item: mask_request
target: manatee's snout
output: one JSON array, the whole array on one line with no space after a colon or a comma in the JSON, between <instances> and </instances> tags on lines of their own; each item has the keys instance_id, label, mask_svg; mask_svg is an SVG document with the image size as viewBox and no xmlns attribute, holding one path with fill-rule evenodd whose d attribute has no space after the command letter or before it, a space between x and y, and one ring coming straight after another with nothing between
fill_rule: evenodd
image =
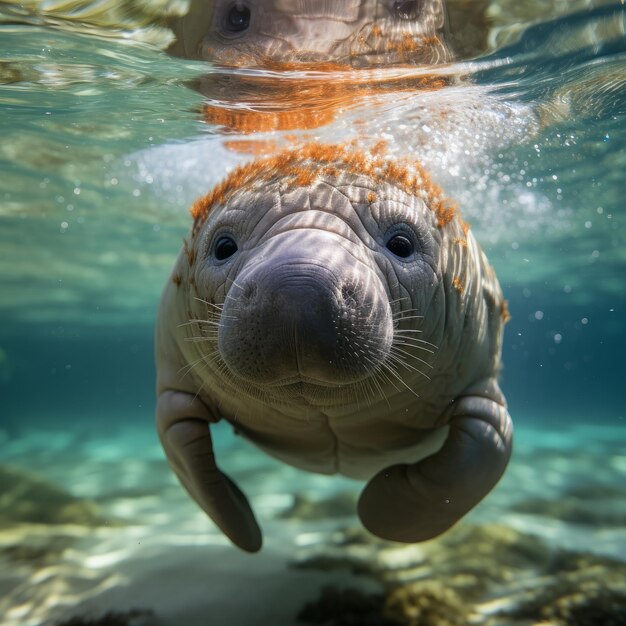
<instances>
[{"instance_id":1,"label":"manatee's snout","mask_svg":"<svg viewBox=\"0 0 626 626\"><path fill-rule=\"evenodd\" d=\"M226 299L219 331L218 347L222 358L233 373L256 384L277 385L301 382L333 386L355 382L371 374L389 353L393 337L392 317L388 298L378 277L368 268L343 251L337 251L335 246L332 263L328 258L313 258L299 254L284 254L279 251L260 260L253 258L238 276Z\"/></svg>"}]
</instances>

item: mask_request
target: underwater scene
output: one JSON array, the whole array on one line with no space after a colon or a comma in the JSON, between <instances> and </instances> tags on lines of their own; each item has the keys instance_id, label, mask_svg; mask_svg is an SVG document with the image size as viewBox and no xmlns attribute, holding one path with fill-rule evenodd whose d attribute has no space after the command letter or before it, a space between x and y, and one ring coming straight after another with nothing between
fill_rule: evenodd
<instances>
[{"instance_id":1,"label":"underwater scene","mask_svg":"<svg viewBox=\"0 0 626 626\"><path fill-rule=\"evenodd\" d=\"M419 0L186 0L0 2L0 626L549 626L626 626L626 410L620 396L626 375L626 6L618 1Z\"/></svg>"}]
</instances>

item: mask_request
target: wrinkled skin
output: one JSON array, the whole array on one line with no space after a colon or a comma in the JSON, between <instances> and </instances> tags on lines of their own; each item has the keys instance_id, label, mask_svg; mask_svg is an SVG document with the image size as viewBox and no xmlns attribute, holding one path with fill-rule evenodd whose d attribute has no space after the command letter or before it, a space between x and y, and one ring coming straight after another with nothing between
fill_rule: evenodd
<instances>
[{"instance_id":1,"label":"wrinkled skin","mask_svg":"<svg viewBox=\"0 0 626 626\"><path fill-rule=\"evenodd\" d=\"M445 42L447 20L444 0L346 0L340 3L322 0L192 0L189 13L171 25L177 38L169 52L180 56L210 60L229 66L270 66L275 63L296 62L331 62L356 66L387 65L391 63L412 63L431 64L449 61L450 53Z\"/></svg>"},{"instance_id":2,"label":"wrinkled skin","mask_svg":"<svg viewBox=\"0 0 626 626\"><path fill-rule=\"evenodd\" d=\"M304 157L289 171L260 160L257 173L245 179L235 173L227 194L214 194L210 211L199 215L164 292L157 321L157 428L169 462L190 495L236 545L251 552L261 548L261 532L244 494L217 468L208 425L223 418L232 423L236 431L275 457L302 469L328 474L339 473L366 481L357 509L364 526L379 537L406 542L424 541L448 529L491 490L508 464L513 429L497 379L506 309L495 274L458 213L435 210L436 195L429 191L429 180L419 179L426 190L408 193L401 174L384 178L360 174L343 163Z\"/></svg>"}]
</instances>

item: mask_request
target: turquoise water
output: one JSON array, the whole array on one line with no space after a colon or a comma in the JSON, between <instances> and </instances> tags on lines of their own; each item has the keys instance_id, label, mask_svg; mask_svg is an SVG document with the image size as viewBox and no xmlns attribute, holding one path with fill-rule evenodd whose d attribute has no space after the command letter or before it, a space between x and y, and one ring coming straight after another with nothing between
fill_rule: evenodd
<instances>
[{"instance_id":1,"label":"turquoise water","mask_svg":"<svg viewBox=\"0 0 626 626\"><path fill-rule=\"evenodd\" d=\"M338 527L358 527L357 517L298 513L284 519L298 494L307 493L315 501L358 492L358 483L304 474L280 465L220 429L217 438L223 462L250 494L263 521L267 544L262 555L247 558L228 546L173 481L153 434L153 327L159 296L190 222L187 208L237 163L250 157L232 146L251 137L206 123L200 111L208 96L197 89L200 79L222 76L207 63L173 58L162 51L161 30L94 25L22 11L0 2L0 464L35 474L70 494L96 502L100 523L73 523L0 514L0 625L54 624L78 615L145 609L154 614L137 618L156 624L289 624L301 605L317 597L320 584L376 589L382 575L354 577L349 568L294 569L293 560L307 560L313 547L327 557ZM417 155L450 196L455 197L499 276L512 316L505 332L502 383L518 433L517 453L501 485L470 517L468 524L493 524L541 538L546 552L560 550L626 561L626 414L621 396L624 376L626 137L626 11L619 2L564 15L529 18L439 72L464 78L438 91L384 94L354 102L321 126L300 133L302 137L329 141L386 138L393 153ZM520 598L522 578L528 588L548 572L532 562L473 602L479 624L539 624L540 618L496 612L497 598ZM554 623L626 624L621 597L598 594L605 612L585 623L554 614ZM365 554L390 568L419 557L373 546ZM253 139L286 142L295 131L257 133ZM16 512L20 501L6 485L0 504ZM452 576L438 571L431 558L431 577L444 582ZM606 580L622 566L601 562ZM329 81L328 76L309 75L306 80ZM341 552L346 563L361 556Z\"/></svg>"}]
</instances>

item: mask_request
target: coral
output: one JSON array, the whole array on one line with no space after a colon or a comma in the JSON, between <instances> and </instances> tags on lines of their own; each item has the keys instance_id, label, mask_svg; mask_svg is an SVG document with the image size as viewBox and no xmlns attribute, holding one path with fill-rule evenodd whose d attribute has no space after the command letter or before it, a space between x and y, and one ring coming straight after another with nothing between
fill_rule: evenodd
<instances>
[{"instance_id":1,"label":"coral","mask_svg":"<svg viewBox=\"0 0 626 626\"><path fill-rule=\"evenodd\" d=\"M392 590L404 582L424 579L445 581L448 588L468 599L478 598L489 589L496 585L505 585L513 581L522 573L548 567L554 557L540 539L497 524L479 526L460 524L445 535L426 544L406 545L380 540L363 531L349 529L336 534L329 545L312 547L292 564L299 569L320 569L325 571L346 569L358 574L368 574Z\"/></svg>"},{"instance_id":2,"label":"coral","mask_svg":"<svg viewBox=\"0 0 626 626\"><path fill-rule=\"evenodd\" d=\"M363 531L342 531L320 549L310 551L308 558L300 559L297 567L324 570L347 570L359 575L362 582L375 582L381 591L379 596L352 591L327 590L304 614L310 624L359 624L357 606L370 608L372 621L363 624L392 624L404 626L464 626L470 623L485 626L527 626L531 624L557 626L626 626L626 562L588 553L551 548L541 539L498 524L478 526L461 524L446 535L421 545L401 545L372 538Z\"/></svg>"},{"instance_id":3,"label":"coral","mask_svg":"<svg viewBox=\"0 0 626 626\"><path fill-rule=\"evenodd\" d=\"M567 626L626 626L626 592L600 588L587 593L580 591L558 598L554 603L541 611L542 616Z\"/></svg>"},{"instance_id":4,"label":"coral","mask_svg":"<svg viewBox=\"0 0 626 626\"><path fill-rule=\"evenodd\" d=\"M299 620L307 624L319 624L327 626L465 626L467 622L467 613L462 602L453 592L435 584L416 583L411 585L402 586L388 594L366 593L357 589L349 588L341 589L330 586L325 587L317 600L306 605L298 615Z\"/></svg>"},{"instance_id":5,"label":"coral","mask_svg":"<svg viewBox=\"0 0 626 626\"><path fill-rule=\"evenodd\" d=\"M560 626L626 626L626 563L619 560L592 554L567 551L560 551L553 556L543 574L542 583L531 587L515 602L513 607L503 611L501 614L518 619L535 620L540 624L545 622Z\"/></svg>"},{"instance_id":6,"label":"coral","mask_svg":"<svg viewBox=\"0 0 626 626\"><path fill-rule=\"evenodd\" d=\"M439 583L423 582L416 582L411 584L401 586L389 593L386 597L383 610L385 615L392 617L399 624L410 626L466 626L468 622L467 606L456 593Z\"/></svg>"}]
</instances>

